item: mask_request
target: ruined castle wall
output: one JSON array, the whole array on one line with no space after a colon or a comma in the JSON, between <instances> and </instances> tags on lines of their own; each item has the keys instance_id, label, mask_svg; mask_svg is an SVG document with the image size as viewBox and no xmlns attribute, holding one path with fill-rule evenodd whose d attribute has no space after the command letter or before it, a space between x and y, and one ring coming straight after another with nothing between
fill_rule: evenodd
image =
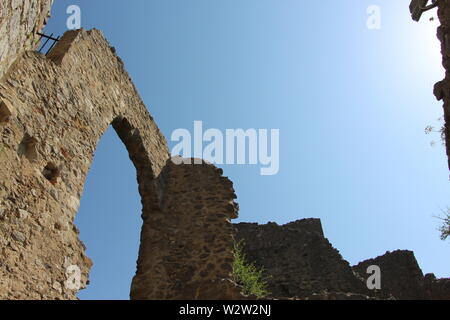
<instances>
[{"instance_id":1,"label":"ruined castle wall","mask_svg":"<svg viewBox=\"0 0 450 320\"><path fill-rule=\"evenodd\" d=\"M423 299L427 298L424 292L423 285L423 274L418 264L413 252L405 250L398 250L393 252L388 252L384 255L373 259L365 260L352 268L361 276L367 276L367 268L372 265L380 266L381 276L381 291L379 294L382 298L391 295L397 299Z\"/></svg>"},{"instance_id":2,"label":"ruined castle wall","mask_svg":"<svg viewBox=\"0 0 450 320\"><path fill-rule=\"evenodd\" d=\"M423 275L413 252L404 250L394 251L373 259L368 259L352 267L341 256L337 250L333 248L323 234L322 227L319 219L304 219L281 226L274 223L263 225L244 223L235 224L238 241L244 241L244 251L248 262L253 263L259 268L263 268L269 290L274 298L288 298L297 297L302 299L319 300L391 299L406 300L410 299L431 300L450 300L450 279L438 279L432 274ZM366 283L371 274L367 273L368 267L374 265L380 267L381 275L381 290L368 290Z\"/></svg>"},{"instance_id":3,"label":"ruined castle wall","mask_svg":"<svg viewBox=\"0 0 450 320\"><path fill-rule=\"evenodd\" d=\"M437 279L434 274L426 274L423 280L423 286L425 294L428 299L437 300L450 300L450 278Z\"/></svg>"},{"instance_id":4,"label":"ruined castle wall","mask_svg":"<svg viewBox=\"0 0 450 320\"><path fill-rule=\"evenodd\" d=\"M135 167L142 204L143 227L136 274L131 285L131 298L136 299L245 299L233 281L232 269L235 228L238 240L244 240L248 260L265 269L270 290L274 297L292 297L326 299L347 299L364 298L371 294L365 286L365 268L370 264L380 264L385 291L400 298L424 298L449 299L449 279L436 279L431 275L423 276L413 255L408 252L397 252L363 262L352 269L324 237L320 220L308 219L281 226L272 223L264 226L244 223L232 226L230 220L237 217L238 206L232 184L220 170L211 165L175 165L170 159L166 142L139 96L121 61L99 31L72 31L67 33L47 57L31 50L37 46L34 33L42 27L51 5L51 0L0 0L0 280L0 299L75 299L77 290L67 285L69 265L81 269L81 288L86 286L92 264L79 237L74 221L97 142L111 124L125 146ZM448 1L441 1L439 11L442 26L437 33L443 43L444 65L450 71L448 39L450 12ZM443 100L448 133L450 93L450 78L447 73L445 80L436 85L435 95Z\"/></svg>"},{"instance_id":5,"label":"ruined castle wall","mask_svg":"<svg viewBox=\"0 0 450 320\"><path fill-rule=\"evenodd\" d=\"M248 262L254 263L258 268L264 268L269 290L275 298L290 297L307 298L323 292L333 292L369 294L364 282L355 276L348 262L343 259L337 250L332 247L328 240L324 238L320 219L305 219L280 226L274 223L263 225L244 223L236 224L237 232L237 239L244 242L244 249Z\"/></svg>"},{"instance_id":6,"label":"ruined castle wall","mask_svg":"<svg viewBox=\"0 0 450 320\"><path fill-rule=\"evenodd\" d=\"M0 84L0 299L74 299L77 291L66 286L68 266L77 266L82 271L81 288L86 286L92 261L85 255L85 249L78 237L78 231L73 222L78 209L86 177L93 159L95 147L103 134L111 124L125 145L136 170L143 209L143 224L137 276L133 280L132 297L138 299L178 298L191 299L201 297L235 297L238 293L230 275L232 253L233 233L229 220L236 216L237 208L233 201L235 197L231 183L212 166L207 165L175 167L170 160L166 142L140 98L122 63L99 31L68 31L48 56L33 52L25 52L16 60ZM135 211L123 214L140 214Z\"/></svg>"},{"instance_id":7,"label":"ruined castle wall","mask_svg":"<svg viewBox=\"0 0 450 320\"><path fill-rule=\"evenodd\" d=\"M20 54L26 50L34 50L38 44L39 36L35 33L40 31L49 15L51 6L53 0L0 0L0 79L17 57Z\"/></svg>"},{"instance_id":8,"label":"ruined castle wall","mask_svg":"<svg viewBox=\"0 0 450 320\"><path fill-rule=\"evenodd\" d=\"M0 95L3 107L3 120L0 126L0 217L0 253L2 264L0 268L0 298L74 298L74 292L66 290L64 285L66 268L70 265L75 265L82 269L82 284L86 283L91 262L84 254L84 248L78 237L78 232L73 222L82 195L83 187L98 141L109 125L114 124L124 141L129 138L130 143L126 145L137 169L139 186L144 209L152 208L157 198L155 178L169 158L165 140L152 120L118 58L114 54L100 32L73 31L66 34L55 51L55 55L45 56L35 52L26 52L15 61L8 74L0 83Z\"/></svg>"},{"instance_id":9,"label":"ruined castle wall","mask_svg":"<svg viewBox=\"0 0 450 320\"><path fill-rule=\"evenodd\" d=\"M442 60L445 71L445 78L436 84L434 89L434 93L437 99L443 101L444 117L445 126L444 129L447 155L450 169L450 0L438 1L438 16L441 24L437 32L438 39L441 41L441 51L443 59Z\"/></svg>"},{"instance_id":10,"label":"ruined castle wall","mask_svg":"<svg viewBox=\"0 0 450 320\"><path fill-rule=\"evenodd\" d=\"M232 282L232 264L234 260L234 230L230 220L237 217L238 205L233 201L236 197L231 181L222 176L222 170L208 164L196 165L176 165L170 161L160 176L164 190L160 211L144 217L145 223L141 238L142 243L137 273L133 281L131 295L133 299L153 299L157 298L170 299L236 299L242 297Z\"/></svg>"},{"instance_id":11,"label":"ruined castle wall","mask_svg":"<svg viewBox=\"0 0 450 320\"><path fill-rule=\"evenodd\" d=\"M379 266L381 271L381 291L376 293L377 297L384 298L391 296L397 299L404 300L450 300L450 279L438 279L432 274L428 274L424 276L412 251L404 250L398 250L393 252L389 252L376 258L364 261L353 267L354 271L363 277L368 266L373 265Z\"/></svg>"}]
</instances>

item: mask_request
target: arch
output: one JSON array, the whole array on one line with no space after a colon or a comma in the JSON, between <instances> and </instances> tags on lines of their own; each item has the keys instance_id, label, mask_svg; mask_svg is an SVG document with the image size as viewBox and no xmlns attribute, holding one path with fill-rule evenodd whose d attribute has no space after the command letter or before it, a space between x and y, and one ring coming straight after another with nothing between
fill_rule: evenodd
<instances>
[{"instance_id":1,"label":"arch","mask_svg":"<svg viewBox=\"0 0 450 320\"><path fill-rule=\"evenodd\" d=\"M100 140L97 146L92 164L87 177L80 203L80 207L75 218L75 224L80 230L80 238L86 246L86 254L94 262L89 274L89 283L87 287L77 293L77 297L82 300L97 299L128 299L131 280L135 274L142 224L141 214L142 210L141 197L138 191L138 187L136 170L123 143L120 139L112 126L110 126Z\"/></svg>"},{"instance_id":2,"label":"arch","mask_svg":"<svg viewBox=\"0 0 450 320\"><path fill-rule=\"evenodd\" d=\"M142 215L143 221L137 271L132 283L131 294L132 299L155 299L240 298L239 290L232 281L231 266L233 260L234 230L229 220L237 216L236 197L230 181L222 175L222 171L209 164L175 166L170 159L166 141L141 100L122 63L99 31L68 31L48 56L28 51L18 58L0 82L1 95L18 113L0 126L3 152L0 156L0 196L2 224L0 230L0 258L5 262L0 268L0 298L41 299L75 299L77 290L86 286L92 261L85 255L84 245L79 239L74 220L97 143L111 124L123 142L136 169L143 210ZM32 157L21 157L17 161L17 151L26 133L33 138ZM72 276L67 270L80 270L79 287L74 288L66 283Z\"/></svg>"}]
</instances>

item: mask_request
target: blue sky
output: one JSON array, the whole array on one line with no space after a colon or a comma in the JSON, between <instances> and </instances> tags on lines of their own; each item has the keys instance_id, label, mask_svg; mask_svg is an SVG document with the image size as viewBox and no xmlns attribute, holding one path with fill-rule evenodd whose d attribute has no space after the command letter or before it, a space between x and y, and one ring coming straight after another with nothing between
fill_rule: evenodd
<instances>
[{"instance_id":1,"label":"blue sky","mask_svg":"<svg viewBox=\"0 0 450 320\"><path fill-rule=\"evenodd\" d=\"M224 171L234 182L240 208L240 221L284 223L307 217L321 218L326 236L351 264L397 249L413 250L424 273L433 272L440 277L450 277L450 245L439 240L437 216L442 208L449 206L449 176L444 148L439 144L431 148L430 142L440 137L424 135L426 125L438 126L442 108L432 94L433 84L443 78L439 45L435 35L436 22L429 21L430 14L425 15L420 24L411 21L408 10L409 0L306 1L294 0L198 0L68 1L56 0L46 32L60 34L66 31L66 8L73 3L81 7L82 27L100 29L117 50L152 115L167 138L178 128L193 129L194 120L201 120L205 128L229 129L242 128L280 129L280 172L274 176L259 176L259 166L224 165ZM127 299L138 252L141 208L134 169L124 147L111 128L101 140L89 175L76 221L94 264L89 288L79 293L80 299ZM381 10L381 30L370 30L366 27L367 7L377 4Z\"/></svg>"}]
</instances>

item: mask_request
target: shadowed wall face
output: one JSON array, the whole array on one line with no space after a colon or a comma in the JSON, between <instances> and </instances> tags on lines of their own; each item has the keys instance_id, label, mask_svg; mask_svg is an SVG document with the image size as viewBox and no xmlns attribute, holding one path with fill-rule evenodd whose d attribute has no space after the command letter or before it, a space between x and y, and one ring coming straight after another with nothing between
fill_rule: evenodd
<instances>
[{"instance_id":1,"label":"shadowed wall face","mask_svg":"<svg viewBox=\"0 0 450 320\"><path fill-rule=\"evenodd\" d=\"M443 65L446 71L444 79L436 84L434 88L434 93L437 99L444 102L443 108L444 110L444 136L446 145L447 155L449 159L449 169L450 167L450 3L447 1L440 1L438 4L438 15L441 25L438 29L437 35L441 43L441 49Z\"/></svg>"},{"instance_id":2,"label":"shadowed wall face","mask_svg":"<svg viewBox=\"0 0 450 320\"><path fill-rule=\"evenodd\" d=\"M147 215L144 211L144 220L137 274L133 281L131 295L132 299L153 299L157 298L170 299L237 299L242 297L232 281L232 270L234 242L234 230L230 220L237 217L238 205L233 201L236 197L231 181L222 176L222 170L208 164L196 165L176 165L169 161L160 176L159 181L163 191L159 211Z\"/></svg>"},{"instance_id":3,"label":"shadowed wall face","mask_svg":"<svg viewBox=\"0 0 450 320\"><path fill-rule=\"evenodd\" d=\"M355 276L348 262L344 260L340 254L324 236L320 219L305 219L280 226L274 223L263 225L244 223L236 224L237 232L237 239L244 242L244 250L249 262L254 263L259 268L264 268L269 290L275 298L288 297L308 298L317 293L326 292L335 292L369 294L364 282Z\"/></svg>"},{"instance_id":4,"label":"shadowed wall face","mask_svg":"<svg viewBox=\"0 0 450 320\"><path fill-rule=\"evenodd\" d=\"M263 225L244 223L236 224L237 232L237 239L245 242L244 250L248 261L263 269L267 280L267 288L275 298L284 298L297 297L302 299L337 300L372 299L426 300L449 299L450 295L450 279L437 279L432 273L424 276L412 251L402 250L388 252L381 256L361 262L357 265L352 267L343 259L339 253L324 236L320 219L304 219L281 226L274 223ZM368 290L367 282L373 273L368 271L370 266L378 266L381 272L380 277L381 290Z\"/></svg>"}]
</instances>

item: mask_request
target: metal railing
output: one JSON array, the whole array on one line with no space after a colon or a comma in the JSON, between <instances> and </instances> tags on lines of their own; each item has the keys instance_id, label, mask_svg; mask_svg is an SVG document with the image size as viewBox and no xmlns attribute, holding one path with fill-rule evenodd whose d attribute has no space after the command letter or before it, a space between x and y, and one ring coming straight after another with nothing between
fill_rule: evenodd
<instances>
[{"instance_id":1,"label":"metal railing","mask_svg":"<svg viewBox=\"0 0 450 320\"><path fill-rule=\"evenodd\" d=\"M40 36L40 42L44 37L46 40L42 45L38 51L41 53L43 53L43 51L47 45L50 41L54 41L53 42L50 46L45 53L46 56L53 48L59 40L60 39L60 35L55 38L53 37L53 33L49 36L45 34L39 33L36 34Z\"/></svg>"}]
</instances>

